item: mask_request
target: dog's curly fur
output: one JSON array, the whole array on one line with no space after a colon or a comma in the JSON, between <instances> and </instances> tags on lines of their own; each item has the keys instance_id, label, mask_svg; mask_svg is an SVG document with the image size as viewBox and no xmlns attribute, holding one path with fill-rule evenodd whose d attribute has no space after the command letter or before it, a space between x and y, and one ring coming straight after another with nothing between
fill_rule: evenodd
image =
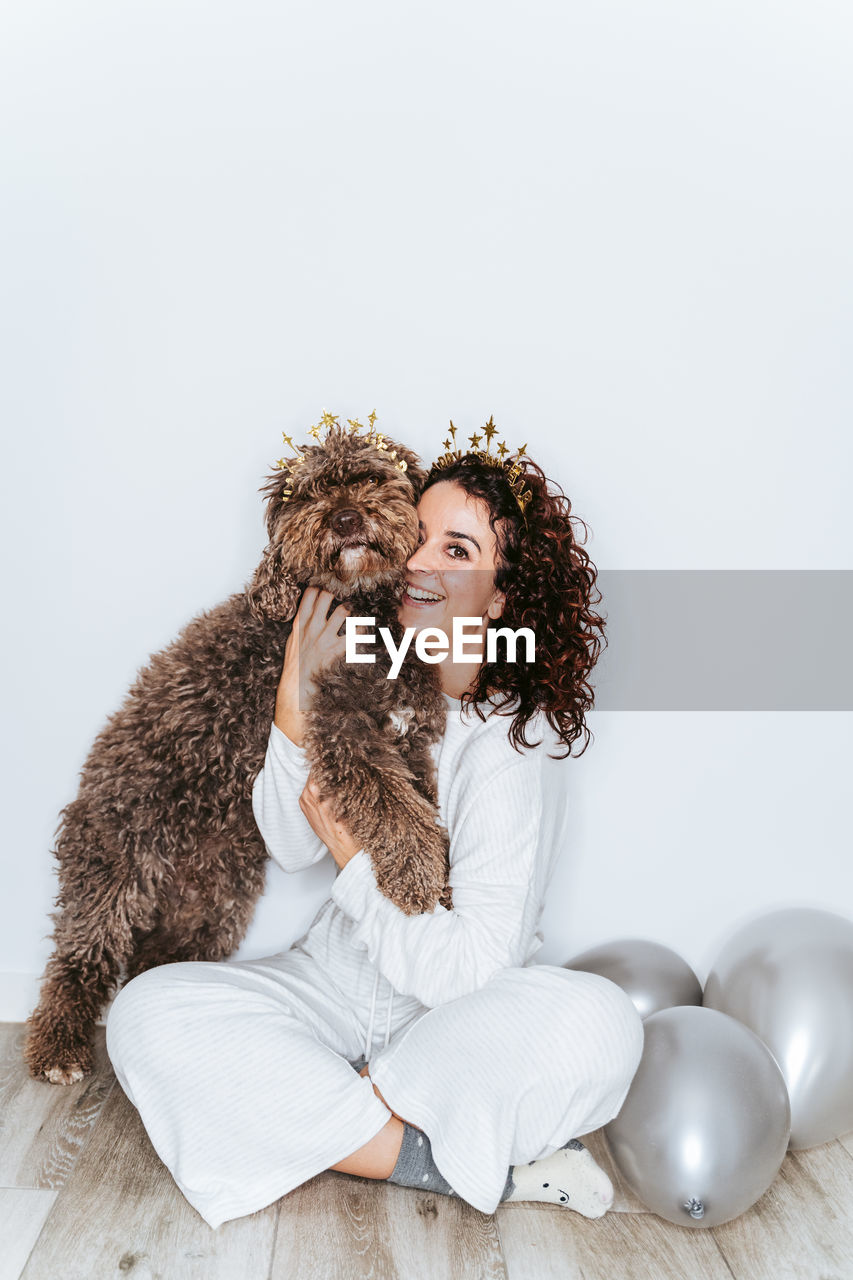
<instances>
[{"instance_id":1,"label":"dog's curly fur","mask_svg":"<svg viewBox=\"0 0 853 1280\"><path fill-rule=\"evenodd\" d=\"M305 585L315 584L348 602L352 616L373 616L401 640L397 609L407 563L418 543L417 498L426 476L416 455L392 440L384 453L364 438L333 427L321 444L309 446L292 482L279 470L266 482L268 546L248 588L191 621L174 643L153 656L97 738L83 767L78 795L62 812L55 852L60 867L53 954L48 963L38 1006L30 1017L26 1059L32 1075L71 1084L92 1069L93 1024L116 982L159 964L183 960L221 960L236 949L248 926L265 878L266 851L251 810L252 785L263 764L287 638ZM448 836L437 817L437 785L430 747L443 734L446 712L435 669L408 655L396 680L386 679L390 661L384 649L373 664L348 664L340 657L322 673L306 724L305 749L321 794L370 854L380 889L408 914L452 904L447 877ZM403 473L389 456L391 447L408 465ZM284 503L281 492L292 483L293 495Z\"/></svg>"}]
</instances>

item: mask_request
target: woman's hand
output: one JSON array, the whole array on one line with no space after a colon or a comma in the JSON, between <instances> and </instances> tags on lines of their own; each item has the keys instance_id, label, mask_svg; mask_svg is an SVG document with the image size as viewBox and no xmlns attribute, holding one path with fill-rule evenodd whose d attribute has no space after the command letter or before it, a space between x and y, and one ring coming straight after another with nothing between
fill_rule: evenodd
<instances>
[{"instance_id":1,"label":"woman's hand","mask_svg":"<svg viewBox=\"0 0 853 1280\"><path fill-rule=\"evenodd\" d=\"M299 746L303 744L305 714L310 708L314 693L313 679L321 669L346 652L345 634L338 635L351 608L345 603L338 604L327 620L326 615L334 596L328 591L310 585L303 593L286 646L282 671L277 690L274 720L277 727Z\"/></svg>"},{"instance_id":2,"label":"woman's hand","mask_svg":"<svg viewBox=\"0 0 853 1280\"><path fill-rule=\"evenodd\" d=\"M345 825L335 820L332 800L327 800L320 802L318 798L319 792L312 775L310 775L299 798L299 804L314 831L328 848L339 868L343 868L347 863L361 848Z\"/></svg>"}]
</instances>

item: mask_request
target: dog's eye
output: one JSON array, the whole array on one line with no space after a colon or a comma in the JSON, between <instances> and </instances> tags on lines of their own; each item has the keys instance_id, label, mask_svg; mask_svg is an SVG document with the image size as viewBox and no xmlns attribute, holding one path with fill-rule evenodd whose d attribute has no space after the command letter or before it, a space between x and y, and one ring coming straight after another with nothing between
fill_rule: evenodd
<instances>
[{"instance_id":1,"label":"dog's eye","mask_svg":"<svg viewBox=\"0 0 853 1280\"><path fill-rule=\"evenodd\" d=\"M368 483L372 485L378 484L378 478L374 476L368 477Z\"/></svg>"}]
</instances>

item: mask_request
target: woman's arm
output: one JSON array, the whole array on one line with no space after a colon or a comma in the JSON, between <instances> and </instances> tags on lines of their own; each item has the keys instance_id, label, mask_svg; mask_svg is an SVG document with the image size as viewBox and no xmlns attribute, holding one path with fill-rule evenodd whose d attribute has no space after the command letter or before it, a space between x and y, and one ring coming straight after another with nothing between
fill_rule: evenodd
<instances>
[{"instance_id":1,"label":"woman's arm","mask_svg":"<svg viewBox=\"0 0 853 1280\"><path fill-rule=\"evenodd\" d=\"M478 989L500 968L523 964L538 914L526 910L533 883L542 805L540 763L529 756L502 768L479 790L451 837L450 855L453 910L437 906L432 912L414 916L405 915L378 889L369 857L363 849L345 863L332 888L331 897L355 923L352 940L365 945L369 958L398 991L413 996L430 1008Z\"/></svg>"},{"instance_id":2,"label":"woman's arm","mask_svg":"<svg viewBox=\"0 0 853 1280\"><path fill-rule=\"evenodd\" d=\"M292 872L307 868L317 862L327 851L326 846L311 826L301 808L299 799L308 779L310 768L303 748L291 741L273 721L270 731L264 765L254 782L252 793L252 804L255 821L271 858L286 871Z\"/></svg>"},{"instance_id":3,"label":"woman's arm","mask_svg":"<svg viewBox=\"0 0 853 1280\"><path fill-rule=\"evenodd\" d=\"M304 718L313 701L314 681L321 670L337 657L345 654L345 637L339 633L350 610L348 603L341 603L326 617L333 598L329 591L310 586L303 593L285 649L282 670L277 688L274 719L270 732L264 764L253 785L252 802L254 817L270 856L286 871L299 871L318 861L326 851L326 847L303 813L299 800L309 775L309 765L303 748Z\"/></svg>"}]
</instances>

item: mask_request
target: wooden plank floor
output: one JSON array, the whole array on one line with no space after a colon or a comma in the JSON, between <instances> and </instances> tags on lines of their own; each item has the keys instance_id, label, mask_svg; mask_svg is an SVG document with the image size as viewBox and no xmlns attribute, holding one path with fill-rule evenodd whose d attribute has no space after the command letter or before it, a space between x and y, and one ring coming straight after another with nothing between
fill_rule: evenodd
<instances>
[{"instance_id":1,"label":"wooden plank floor","mask_svg":"<svg viewBox=\"0 0 853 1280\"><path fill-rule=\"evenodd\" d=\"M0 1023L0 1280L154 1280L476 1280L726 1280L851 1280L853 1270L853 1134L808 1152L789 1153L777 1180L757 1204L735 1221L714 1229L679 1228L647 1212L617 1177L600 1133L584 1139L617 1184L614 1210L594 1222L559 1207L533 1204L503 1205L494 1216L481 1214L461 1201L329 1172L316 1177L262 1211L211 1230L183 1198L151 1147L137 1115L114 1080L99 1032L96 1072L81 1084L64 1089L30 1080L22 1063L23 1027Z\"/></svg>"}]
</instances>

